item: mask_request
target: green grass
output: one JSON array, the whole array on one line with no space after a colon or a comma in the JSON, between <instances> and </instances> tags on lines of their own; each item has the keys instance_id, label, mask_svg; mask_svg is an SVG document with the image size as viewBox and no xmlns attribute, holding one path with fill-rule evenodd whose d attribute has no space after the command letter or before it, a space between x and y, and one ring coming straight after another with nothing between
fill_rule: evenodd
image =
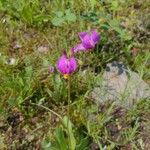
<instances>
[{"instance_id":1,"label":"green grass","mask_svg":"<svg viewBox=\"0 0 150 150\"><path fill-rule=\"evenodd\" d=\"M149 7L148 1L143 2L134 0L112 0L101 1L95 0L84 1L78 0L16 0L0 0L0 117L0 144L3 149L40 149L49 150L53 149L58 150L89 150L95 147L102 149L106 146L108 150L123 149L149 149L150 131L149 127L150 101L141 101L132 108L128 110L124 110L124 108L118 108L112 104L107 104L103 106L94 105L87 97L88 92L93 88L97 80L100 80L98 76L93 76L90 70L86 76L80 75L84 65L89 65L92 71L95 67L100 75L103 74L106 64L114 60L121 61L126 64L134 71L138 72L147 83L150 83L150 52L149 35L150 31L148 19L149 15L147 10ZM97 29L101 36L101 41L90 54L84 53L77 54L78 63L79 63L78 71L72 76L71 89L70 119L68 128L65 124L67 119L67 83L59 73L55 70L55 74L49 74L48 70L50 65L55 66L57 60L65 49L69 52L74 45L79 42L78 33L84 31L89 31L92 29ZM48 52L44 53L38 51L39 46L44 46L48 47ZM6 64L10 58L15 58L15 64L12 65ZM132 48L137 48L138 52L135 57L132 53ZM55 114L56 113L61 116L62 120ZM19 43L20 47L18 49L16 43ZM92 121L89 116L93 117L94 116Z\"/></svg>"}]
</instances>

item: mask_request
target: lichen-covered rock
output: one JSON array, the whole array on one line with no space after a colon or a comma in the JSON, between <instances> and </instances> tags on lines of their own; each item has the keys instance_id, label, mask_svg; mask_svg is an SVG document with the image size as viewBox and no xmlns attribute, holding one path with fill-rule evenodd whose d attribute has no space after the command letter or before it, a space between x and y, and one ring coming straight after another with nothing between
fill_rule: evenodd
<instances>
[{"instance_id":1,"label":"lichen-covered rock","mask_svg":"<svg viewBox=\"0 0 150 150\"><path fill-rule=\"evenodd\" d=\"M150 99L150 88L148 84L142 80L142 78L136 73L129 70L124 64L117 62L114 62L107 64L106 70L103 75L102 78L101 82L98 82L95 87L90 94L90 96L93 100L97 102L104 103L107 101L116 101L116 103L122 106L127 107L131 106L136 102L142 99Z\"/></svg>"}]
</instances>

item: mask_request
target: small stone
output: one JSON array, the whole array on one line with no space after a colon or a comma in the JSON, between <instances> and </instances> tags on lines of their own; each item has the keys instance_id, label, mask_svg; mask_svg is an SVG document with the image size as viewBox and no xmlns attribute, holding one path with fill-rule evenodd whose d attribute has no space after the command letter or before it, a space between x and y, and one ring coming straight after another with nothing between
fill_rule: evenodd
<instances>
[{"instance_id":1,"label":"small stone","mask_svg":"<svg viewBox=\"0 0 150 150\"><path fill-rule=\"evenodd\" d=\"M49 47L47 46L40 46L37 48L38 52L43 53L48 53L49 49Z\"/></svg>"},{"instance_id":2,"label":"small stone","mask_svg":"<svg viewBox=\"0 0 150 150\"><path fill-rule=\"evenodd\" d=\"M13 44L13 48L15 49L19 49L23 47L22 46L20 42L19 41L15 41Z\"/></svg>"},{"instance_id":3,"label":"small stone","mask_svg":"<svg viewBox=\"0 0 150 150\"><path fill-rule=\"evenodd\" d=\"M5 63L9 65L14 65L16 63L16 59L14 58L9 58Z\"/></svg>"},{"instance_id":4,"label":"small stone","mask_svg":"<svg viewBox=\"0 0 150 150\"><path fill-rule=\"evenodd\" d=\"M34 135L27 135L26 138L29 142L33 141L34 139Z\"/></svg>"},{"instance_id":5,"label":"small stone","mask_svg":"<svg viewBox=\"0 0 150 150\"><path fill-rule=\"evenodd\" d=\"M36 124L38 121L38 117L35 117L31 119L31 123L34 124Z\"/></svg>"}]
</instances>

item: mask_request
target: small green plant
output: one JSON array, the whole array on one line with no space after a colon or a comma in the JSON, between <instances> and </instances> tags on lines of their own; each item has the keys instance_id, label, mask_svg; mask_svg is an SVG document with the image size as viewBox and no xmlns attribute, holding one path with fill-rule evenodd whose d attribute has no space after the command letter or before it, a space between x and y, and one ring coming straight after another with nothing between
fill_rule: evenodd
<instances>
[{"instance_id":1,"label":"small green plant","mask_svg":"<svg viewBox=\"0 0 150 150\"><path fill-rule=\"evenodd\" d=\"M137 133L138 133L139 123L138 122L138 118L135 123L134 127L126 129L124 132L124 135L127 143L130 142L134 141L135 138Z\"/></svg>"},{"instance_id":2,"label":"small green plant","mask_svg":"<svg viewBox=\"0 0 150 150\"><path fill-rule=\"evenodd\" d=\"M46 22L50 20L50 16L44 13L45 10L41 9L40 2L39 0L31 1L33 0L23 0L17 1L13 0L11 1L3 1L1 2L1 6L3 9L3 11L6 11L11 17L12 15L12 19L16 20L20 20L24 22L28 25L33 26L37 26L42 25L43 22Z\"/></svg>"},{"instance_id":3,"label":"small green plant","mask_svg":"<svg viewBox=\"0 0 150 150\"><path fill-rule=\"evenodd\" d=\"M45 90L49 97L53 102L53 103L57 103L56 104L60 102L66 102L67 97L67 93L66 84L63 80L62 81L60 75L52 75L52 80L50 80L50 83L48 83L45 89Z\"/></svg>"},{"instance_id":4,"label":"small green plant","mask_svg":"<svg viewBox=\"0 0 150 150\"><path fill-rule=\"evenodd\" d=\"M68 10L65 10L65 12L59 11L55 13L55 16L51 21L54 26L60 26L64 24L65 23L71 23L76 21L76 15L73 13L72 13L70 9L66 9Z\"/></svg>"},{"instance_id":5,"label":"small green plant","mask_svg":"<svg viewBox=\"0 0 150 150\"><path fill-rule=\"evenodd\" d=\"M55 150L57 149L62 150L87 150L88 148L89 141L88 138L84 138L84 137L80 139L80 142L79 140L77 144L77 140L75 138L75 133L73 129L73 125L69 119L68 121L68 117L65 116L62 121L62 123L59 128L58 126L55 131L55 136L54 140L51 145L50 149Z\"/></svg>"},{"instance_id":6,"label":"small green plant","mask_svg":"<svg viewBox=\"0 0 150 150\"><path fill-rule=\"evenodd\" d=\"M9 106L20 107L21 105L27 97L31 96L34 92L33 88L35 84L34 79L34 75L33 68L31 64L28 64L28 66L25 66L21 71L17 70L16 69L19 64L20 63L16 60L15 64L7 64L6 58L4 56L2 62L4 70L1 72L3 76L2 81L0 88L1 94L5 94L5 91L7 91L7 102Z\"/></svg>"}]
</instances>

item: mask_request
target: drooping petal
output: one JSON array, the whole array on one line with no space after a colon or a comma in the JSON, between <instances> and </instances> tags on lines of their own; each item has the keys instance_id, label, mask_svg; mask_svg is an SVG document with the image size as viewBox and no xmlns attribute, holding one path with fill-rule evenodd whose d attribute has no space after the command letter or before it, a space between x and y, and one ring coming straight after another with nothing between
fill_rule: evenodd
<instances>
[{"instance_id":1,"label":"drooping petal","mask_svg":"<svg viewBox=\"0 0 150 150\"><path fill-rule=\"evenodd\" d=\"M65 74L66 70L65 67L66 69L66 63L65 63L67 59L65 55L62 55L57 62L57 69L63 74Z\"/></svg>"},{"instance_id":2,"label":"drooping petal","mask_svg":"<svg viewBox=\"0 0 150 150\"><path fill-rule=\"evenodd\" d=\"M80 32L79 35L81 41L83 41L84 37L89 34L87 33L89 32Z\"/></svg>"},{"instance_id":3,"label":"drooping petal","mask_svg":"<svg viewBox=\"0 0 150 150\"><path fill-rule=\"evenodd\" d=\"M83 46L82 42L81 44L77 44L76 46L72 48L72 51L76 53L76 52L81 51L85 51L87 49Z\"/></svg>"},{"instance_id":4,"label":"drooping petal","mask_svg":"<svg viewBox=\"0 0 150 150\"><path fill-rule=\"evenodd\" d=\"M92 40L91 41L91 36L89 35L85 35L85 36L82 43L83 45L83 47L87 48L85 49L90 49L94 48L94 44Z\"/></svg>"},{"instance_id":5,"label":"drooping petal","mask_svg":"<svg viewBox=\"0 0 150 150\"><path fill-rule=\"evenodd\" d=\"M70 63L70 73L74 72L77 68L77 62L75 58L73 57L71 57L69 61Z\"/></svg>"},{"instance_id":6,"label":"drooping petal","mask_svg":"<svg viewBox=\"0 0 150 150\"><path fill-rule=\"evenodd\" d=\"M94 30L91 34L91 39L93 40L94 44L97 44L98 43L100 39L100 35Z\"/></svg>"}]
</instances>

